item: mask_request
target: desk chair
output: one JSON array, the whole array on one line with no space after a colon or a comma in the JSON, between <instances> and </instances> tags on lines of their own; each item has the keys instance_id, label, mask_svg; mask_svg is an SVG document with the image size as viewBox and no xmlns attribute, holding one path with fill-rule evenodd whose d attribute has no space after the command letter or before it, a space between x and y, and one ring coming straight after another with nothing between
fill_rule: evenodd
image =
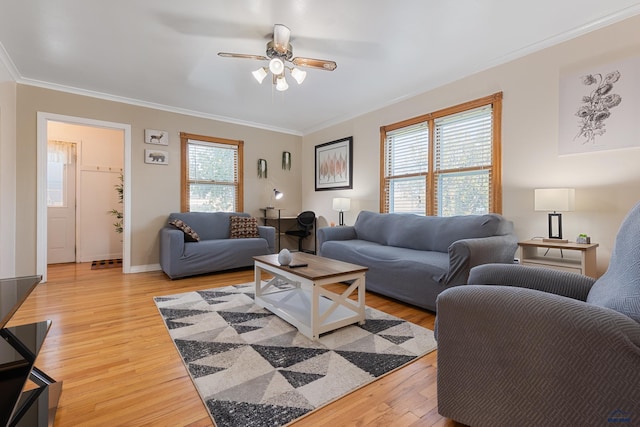
<instances>
[{"instance_id":1,"label":"desk chair","mask_svg":"<svg viewBox=\"0 0 640 427\"><path fill-rule=\"evenodd\" d=\"M312 211L304 211L297 216L297 230L289 230L284 233L287 235L294 236L298 237L298 251L303 252L315 253L315 251L307 251L303 250L302 245L303 240L307 237L311 235L311 231L313 228L315 220L315 213Z\"/></svg>"}]
</instances>

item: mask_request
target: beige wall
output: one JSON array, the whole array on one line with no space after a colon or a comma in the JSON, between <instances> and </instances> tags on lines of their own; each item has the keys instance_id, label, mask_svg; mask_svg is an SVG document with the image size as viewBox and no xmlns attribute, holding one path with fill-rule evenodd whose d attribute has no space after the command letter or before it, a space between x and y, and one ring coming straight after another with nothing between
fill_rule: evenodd
<instances>
[{"instance_id":1,"label":"beige wall","mask_svg":"<svg viewBox=\"0 0 640 427\"><path fill-rule=\"evenodd\" d=\"M16 230L15 226L16 216L16 189L15 181L16 159L16 148L15 144L16 138L16 84L9 80L8 73L3 72L3 66L0 61L0 234L1 238L0 251L0 278L15 277L15 254Z\"/></svg>"},{"instance_id":2,"label":"beige wall","mask_svg":"<svg viewBox=\"0 0 640 427\"><path fill-rule=\"evenodd\" d=\"M268 192L275 186L286 195L279 206L296 213L300 209L301 137L260 129L115 102L24 85L17 85L17 145L16 149L17 207L19 213L15 226L20 230L20 238L16 243L16 274L33 274L36 270L36 112L43 112L127 124L132 128L131 171L131 270L142 270L156 267L158 263L158 231L164 223L167 215L180 209L180 154L179 131L245 141L244 171L245 187L244 210L255 216L260 216L259 208L269 203ZM144 148L158 148L144 143L144 132L146 128L168 131L170 138L169 146L165 148L169 153L169 166L144 164ZM269 178L258 180L256 172L257 158L266 158L269 165ZM283 171L280 167L282 150L292 152L293 165L290 171Z\"/></svg>"},{"instance_id":3,"label":"beige wall","mask_svg":"<svg viewBox=\"0 0 640 427\"><path fill-rule=\"evenodd\" d=\"M303 143L304 171L302 204L326 218L324 223L337 220L337 214L331 210L331 198L338 197L352 197L352 210L345 214L345 221L352 225L360 209L379 211L379 151L381 126L502 91L504 95L503 108L503 215L514 221L519 239L547 235L547 213L533 211L533 190L540 187L576 187L576 211L563 214L563 233L571 239L584 232L601 245L598 249L598 266L601 273L607 267L614 237L625 214L640 198L640 148L565 156L558 156L558 129L559 77L564 74L634 56L640 55L640 15L622 22L499 66L341 124L304 136ZM354 137L354 190L315 192L313 183L314 145L351 135ZM639 135L629 134L640 145Z\"/></svg>"},{"instance_id":4,"label":"beige wall","mask_svg":"<svg viewBox=\"0 0 640 427\"><path fill-rule=\"evenodd\" d=\"M258 216L260 207L268 203L268 193L274 186L287 194L279 206L294 214L303 208L314 210L320 217L320 226L337 220L338 214L331 210L331 199L336 196L352 197L352 210L345 215L346 223L353 223L360 209L377 211L379 204L379 127L500 91L504 93L503 114L503 214L515 222L517 235L522 239L544 235L546 231L546 213L533 211L533 188L569 186L576 188L576 211L564 214L565 235L572 237L584 231L601 245L597 252L600 272L606 269L615 233L625 214L640 197L640 148L558 157L558 101L559 79L562 74L640 54L640 17L635 17L575 39L485 71L401 102L303 137L183 115L23 85L10 83L0 84L0 155L2 200L0 228L3 233L0 273L11 271L9 251L15 254L16 275L35 273L36 229L35 195L36 179L36 115L37 111L129 124L132 128L132 236L131 266L152 266L158 263L157 233L168 213L179 210L179 154L178 131L245 140L245 211ZM314 146L350 135L354 136L354 190L314 192ZM170 163L167 167L143 164L144 128L167 130L170 135ZM269 161L269 180L258 180L254 170L258 157ZM20 232L14 249L6 243L4 232L9 224ZM281 154L285 149L293 154L292 171L280 170ZM15 224L6 200L12 202L15 193Z\"/></svg>"}]
</instances>

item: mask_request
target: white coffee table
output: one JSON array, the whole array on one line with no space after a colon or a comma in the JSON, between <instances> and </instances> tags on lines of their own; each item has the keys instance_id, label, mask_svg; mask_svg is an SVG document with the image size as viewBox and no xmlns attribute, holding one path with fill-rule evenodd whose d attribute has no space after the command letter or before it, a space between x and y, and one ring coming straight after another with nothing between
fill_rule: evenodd
<instances>
[{"instance_id":1,"label":"white coffee table","mask_svg":"<svg viewBox=\"0 0 640 427\"><path fill-rule=\"evenodd\" d=\"M293 268L279 265L276 254L254 257L255 293L255 303L268 310L297 328L304 335L315 341L322 334L354 323L365 324L365 273L369 268L357 265L305 253L292 253L292 264L307 263L306 267ZM326 288L328 284L347 282L347 287L342 293L335 293ZM264 283L262 277L263 272L273 277ZM357 290L357 301L348 298Z\"/></svg>"}]
</instances>

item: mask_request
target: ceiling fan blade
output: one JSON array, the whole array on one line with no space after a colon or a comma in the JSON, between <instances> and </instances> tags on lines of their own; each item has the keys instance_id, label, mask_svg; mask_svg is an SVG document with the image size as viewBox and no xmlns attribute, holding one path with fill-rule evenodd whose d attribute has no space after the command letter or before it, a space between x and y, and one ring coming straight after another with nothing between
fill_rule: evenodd
<instances>
[{"instance_id":1,"label":"ceiling fan blade","mask_svg":"<svg viewBox=\"0 0 640 427\"><path fill-rule=\"evenodd\" d=\"M218 55L222 57L238 58L242 58L260 60L267 60L269 59L265 56L259 55L243 54L233 53L222 52L218 52Z\"/></svg>"},{"instance_id":2,"label":"ceiling fan blade","mask_svg":"<svg viewBox=\"0 0 640 427\"><path fill-rule=\"evenodd\" d=\"M274 49L278 52L282 54L286 53L289 47L290 37L291 32L289 28L284 25L280 24L274 24L274 30L273 35Z\"/></svg>"},{"instance_id":3,"label":"ceiling fan blade","mask_svg":"<svg viewBox=\"0 0 640 427\"><path fill-rule=\"evenodd\" d=\"M335 70L337 68L337 64L333 61L300 57L296 57L290 60L297 66L314 68L326 70L331 71Z\"/></svg>"}]
</instances>

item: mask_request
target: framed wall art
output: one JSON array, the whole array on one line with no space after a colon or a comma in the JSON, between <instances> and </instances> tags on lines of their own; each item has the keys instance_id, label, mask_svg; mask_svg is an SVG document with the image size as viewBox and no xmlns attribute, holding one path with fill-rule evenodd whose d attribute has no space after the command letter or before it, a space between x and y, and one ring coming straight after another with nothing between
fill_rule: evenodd
<instances>
[{"instance_id":1,"label":"framed wall art","mask_svg":"<svg viewBox=\"0 0 640 427\"><path fill-rule=\"evenodd\" d=\"M168 165L168 161L169 159L168 154L170 154L166 151L150 149L145 149L145 157L144 159L145 163L149 164Z\"/></svg>"},{"instance_id":2,"label":"framed wall art","mask_svg":"<svg viewBox=\"0 0 640 427\"><path fill-rule=\"evenodd\" d=\"M165 145L169 145L169 136L167 131L156 130L150 129L145 129L145 135L144 142L150 144Z\"/></svg>"},{"instance_id":3,"label":"framed wall art","mask_svg":"<svg viewBox=\"0 0 640 427\"><path fill-rule=\"evenodd\" d=\"M353 183L353 161L352 157L353 143L353 136L348 137L315 146L315 191L347 189L352 189Z\"/></svg>"},{"instance_id":4,"label":"framed wall art","mask_svg":"<svg viewBox=\"0 0 640 427\"><path fill-rule=\"evenodd\" d=\"M560 81L558 154L565 155L635 147L640 146L640 75L640 56L634 56L616 62L597 65L561 75Z\"/></svg>"}]
</instances>

